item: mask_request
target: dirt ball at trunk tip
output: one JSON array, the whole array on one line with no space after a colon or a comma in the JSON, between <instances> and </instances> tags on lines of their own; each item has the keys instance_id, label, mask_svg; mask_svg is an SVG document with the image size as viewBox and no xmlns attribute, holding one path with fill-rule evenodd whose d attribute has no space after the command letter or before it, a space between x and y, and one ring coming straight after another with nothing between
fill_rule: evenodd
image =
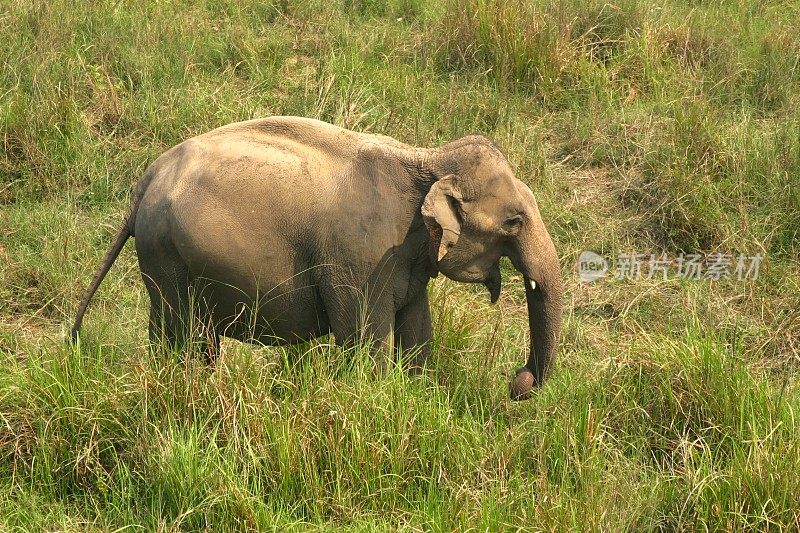
<instances>
[{"instance_id":1,"label":"dirt ball at trunk tip","mask_svg":"<svg viewBox=\"0 0 800 533\"><path fill-rule=\"evenodd\" d=\"M535 379L532 372L526 367L522 367L517 370L514 378L509 385L510 395L511 399L516 401L530 399L530 393L535 383Z\"/></svg>"}]
</instances>

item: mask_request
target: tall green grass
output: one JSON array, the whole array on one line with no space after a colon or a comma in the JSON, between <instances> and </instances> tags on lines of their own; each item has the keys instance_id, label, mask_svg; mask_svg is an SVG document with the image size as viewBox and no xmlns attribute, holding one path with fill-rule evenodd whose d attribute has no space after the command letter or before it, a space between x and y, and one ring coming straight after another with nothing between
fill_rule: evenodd
<instances>
[{"instance_id":1,"label":"tall green grass","mask_svg":"<svg viewBox=\"0 0 800 533\"><path fill-rule=\"evenodd\" d=\"M0 415L4 421L2 470L10 483L4 505L9 511L34 495L102 528L134 523L151 530L165 524L184 529L270 528L304 524L391 528L401 525L439 530L517 527L544 529L567 527L693 529L706 522L736 529L798 526L796 474L800 468L800 449L796 437L796 392L751 374L733 346L699 329L689 329L681 340L653 337L601 370L585 357L574 361L529 403L508 403L503 379L491 379L488 397L483 383L442 381L442 371L410 380L400 369L375 378L366 351L344 353L325 345L312 345L294 352L232 348L213 372L195 361L184 362L140 354L136 360L80 345L31 355L25 362L6 356ZM7 511L6 525L52 524L48 508L24 517ZM502 358L493 362L495 370L507 361Z\"/></svg>"}]
</instances>

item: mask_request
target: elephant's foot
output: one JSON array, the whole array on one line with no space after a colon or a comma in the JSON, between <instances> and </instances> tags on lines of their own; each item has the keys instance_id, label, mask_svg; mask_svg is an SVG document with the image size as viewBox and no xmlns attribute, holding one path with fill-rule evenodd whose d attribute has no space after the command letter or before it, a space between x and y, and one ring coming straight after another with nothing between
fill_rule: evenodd
<instances>
[{"instance_id":1,"label":"elephant's foot","mask_svg":"<svg viewBox=\"0 0 800 533\"><path fill-rule=\"evenodd\" d=\"M531 391L535 383L535 379L533 374L527 367L523 366L516 371L516 375L509 385L510 395L511 399L516 401L529 399Z\"/></svg>"}]
</instances>

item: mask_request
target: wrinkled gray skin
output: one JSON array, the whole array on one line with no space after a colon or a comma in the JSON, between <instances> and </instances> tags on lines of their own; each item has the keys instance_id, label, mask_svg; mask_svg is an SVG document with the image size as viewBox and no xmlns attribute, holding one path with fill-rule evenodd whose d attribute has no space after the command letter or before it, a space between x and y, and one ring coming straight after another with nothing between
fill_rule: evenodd
<instances>
[{"instance_id":1,"label":"wrinkled gray skin","mask_svg":"<svg viewBox=\"0 0 800 533\"><path fill-rule=\"evenodd\" d=\"M514 176L507 160L488 139L474 134L432 149L413 148L387 137L353 132L319 121L295 117L273 117L228 125L191 139L164 153L147 169L138 186L130 212L81 303L72 333L76 337L86 306L129 236L135 236L139 265L151 302L149 337L184 347L191 321L202 326L205 349L211 360L219 350L219 335L267 344L292 343L331 333L343 345L367 338L417 352L411 368L422 366L429 352L431 320L426 285L439 272L456 281L485 284L495 302L500 292L499 258L507 255L524 277L531 335L530 356L509 387L515 400L527 397L532 386L542 384L555 354L561 325L562 287L558 257L530 189ZM388 350L376 351L379 365L385 365Z\"/></svg>"}]
</instances>

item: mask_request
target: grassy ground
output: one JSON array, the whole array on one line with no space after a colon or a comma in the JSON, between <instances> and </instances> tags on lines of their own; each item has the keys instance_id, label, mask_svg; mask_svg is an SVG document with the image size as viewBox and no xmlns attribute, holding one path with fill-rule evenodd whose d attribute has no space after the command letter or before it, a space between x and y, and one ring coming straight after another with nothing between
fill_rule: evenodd
<instances>
[{"instance_id":1,"label":"grassy ground","mask_svg":"<svg viewBox=\"0 0 800 533\"><path fill-rule=\"evenodd\" d=\"M797 386L800 328L800 2L747 0L652 3L630 0L609 4L596 0L435 2L419 0L74 2L5 0L0 8L0 530L113 530L127 525L147 530L311 529L544 530L795 530L800 528L800 391ZM474 130L493 137L535 192L561 255L567 285L565 324L557 371L547 386L527 403L507 401L508 374L523 361L527 331L522 287L506 264L503 298L491 307L483 290L438 279L431 287L436 335L431 375L411 381L398 371L377 379L367 372L364 349L344 353L323 341L290 350L226 343L216 370L147 353L145 320L147 304L131 245L123 253L90 308L80 346L67 348L62 339L82 292L127 207L130 189L149 162L178 141L228 122L273 114L304 115L430 147ZM764 254L759 280L608 279L580 285L573 265L584 248L615 257L620 251Z\"/></svg>"}]
</instances>

